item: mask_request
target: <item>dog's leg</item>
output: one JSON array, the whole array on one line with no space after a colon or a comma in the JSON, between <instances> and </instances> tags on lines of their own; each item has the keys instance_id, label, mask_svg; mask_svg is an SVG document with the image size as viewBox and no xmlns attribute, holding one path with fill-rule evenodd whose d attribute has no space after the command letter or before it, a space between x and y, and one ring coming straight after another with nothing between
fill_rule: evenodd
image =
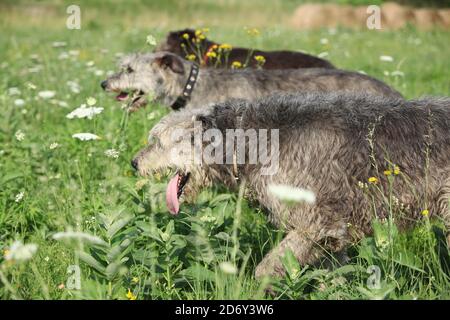
<instances>
[{"instance_id":1,"label":"dog's leg","mask_svg":"<svg viewBox=\"0 0 450 320\"><path fill-rule=\"evenodd\" d=\"M256 279L267 275L278 276L282 276L285 272L281 262L281 260L287 249L291 250L302 265L307 264L311 264L317 261L320 256L320 250L316 245L314 239L309 239L299 230L292 230L287 235L280 243L280 244L269 252L258 265L255 272Z\"/></svg>"}]
</instances>

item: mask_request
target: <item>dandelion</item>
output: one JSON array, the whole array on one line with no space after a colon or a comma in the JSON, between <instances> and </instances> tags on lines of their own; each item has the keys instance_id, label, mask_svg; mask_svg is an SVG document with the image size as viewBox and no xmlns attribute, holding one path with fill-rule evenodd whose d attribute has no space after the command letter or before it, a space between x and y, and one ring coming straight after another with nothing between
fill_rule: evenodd
<instances>
[{"instance_id":1,"label":"dandelion","mask_svg":"<svg viewBox=\"0 0 450 320\"><path fill-rule=\"evenodd\" d=\"M15 202L18 203L22 200L24 196L24 192L23 191L19 193L15 196Z\"/></svg>"},{"instance_id":2,"label":"dandelion","mask_svg":"<svg viewBox=\"0 0 450 320\"><path fill-rule=\"evenodd\" d=\"M15 138L19 141L23 141L25 138L25 133L24 133L20 130L18 130L15 134Z\"/></svg>"},{"instance_id":3,"label":"dandelion","mask_svg":"<svg viewBox=\"0 0 450 320\"><path fill-rule=\"evenodd\" d=\"M146 43L151 46L156 46L157 43L155 38L154 36L149 34L150 35L147 35L146 39Z\"/></svg>"},{"instance_id":4,"label":"dandelion","mask_svg":"<svg viewBox=\"0 0 450 320\"><path fill-rule=\"evenodd\" d=\"M224 272L226 274L235 274L237 273L237 269L235 265L229 262L228 262L224 261L226 262L221 262L219 266L223 273Z\"/></svg>"},{"instance_id":5,"label":"dandelion","mask_svg":"<svg viewBox=\"0 0 450 320\"><path fill-rule=\"evenodd\" d=\"M423 209L421 213L424 217L428 217L429 215L429 210L427 209L424 209L424 211Z\"/></svg>"},{"instance_id":6,"label":"dandelion","mask_svg":"<svg viewBox=\"0 0 450 320\"><path fill-rule=\"evenodd\" d=\"M391 176L392 175L392 171L390 170L386 170L382 173L386 176Z\"/></svg>"},{"instance_id":7,"label":"dandelion","mask_svg":"<svg viewBox=\"0 0 450 320\"><path fill-rule=\"evenodd\" d=\"M5 259L8 261L14 261L23 262L28 260L31 259L36 252L38 247L36 244L23 244L20 240L16 240L10 247L7 251L5 255Z\"/></svg>"},{"instance_id":8,"label":"dandelion","mask_svg":"<svg viewBox=\"0 0 450 320\"><path fill-rule=\"evenodd\" d=\"M186 58L187 60L191 61L195 61L196 59L196 55L194 54L189 54L191 55L187 55Z\"/></svg>"},{"instance_id":9,"label":"dandelion","mask_svg":"<svg viewBox=\"0 0 450 320\"><path fill-rule=\"evenodd\" d=\"M238 61L233 61L231 66L233 69L237 69L242 68L242 63Z\"/></svg>"},{"instance_id":10,"label":"dandelion","mask_svg":"<svg viewBox=\"0 0 450 320\"><path fill-rule=\"evenodd\" d=\"M136 296L132 293L130 289L128 289L128 294L127 292L126 297L130 300L136 300L137 298L137 296Z\"/></svg>"},{"instance_id":11,"label":"dandelion","mask_svg":"<svg viewBox=\"0 0 450 320\"><path fill-rule=\"evenodd\" d=\"M139 278L137 277L133 277L131 281L136 284L139 282Z\"/></svg>"},{"instance_id":12,"label":"dandelion","mask_svg":"<svg viewBox=\"0 0 450 320\"><path fill-rule=\"evenodd\" d=\"M66 118L70 119L77 118L86 118L91 119L96 115L101 113L104 109L105 108L99 107L88 107L84 104L83 103L80 107L74 110L70 113L66 115Z\"/></svg>"},{"instance_id":13,"label":"dandelion","mask_svg":"<svg viewBox=\"0 0 450 320\"><path fill-rule=\"evenodd\" d=\"M232 45L225 43L224 44L220 44L218 48L220 49L218 50L227 51L233 50L232 49Z\"/></svg>"},{"instance_id":14,"label":"dandelion","mask_svg":"<svg viewBox=\"0 0 450 320\"><path fill-rule=\"evenodd\" d=\"M400 173L400 167L399 166L395 166L394 169L394 175L399 175Z\"/></svg>"},{"instance_id":15,"label":"dandelion","mask_svg":"<svg viewBox=\"0 0 450 320\"><path fill-rule=\"evenodd\" d=\"M100 139L100 137L94 134L90 133L75 133L77 134L73 134L72 137L78 139L82 141L96 140Z\"/></svg>"},{"instance_id":16,"label":"dandelion","mask_svg":"<svg viewBox=\"0 0 450 320\"><path fill-rule=\"evenodd\" d=\"M87 233L72 231L68 231L55 233L52 237L53 239L58 241L61 240L77 240L97 245L107 246L107 243L98 237Z\"/></svg>"},{"instance_id":17,"label":"dandelion","mask_svg":"<svg viewBox=\"0 0 450 320\"><path fill-rule=\"evenodd\" d=\"M251 29L247 29L247 34L251 36L254 36L255 37L260 35L260 31L256 28L249 28Z\"/></svg>"},{"instance_id":18,"label":"dandelion","mask_svg":"<svg viewBox=\"0 0 450 320\"><path fill-rule=\"evenodd\" d=\"M266 61L265 57L261 55L258 55L254 56L254 59L259 63L264 64Z\"/></svg>"},{"instance_id":19,"label":"dandelion","mask_svg":"<svg viewBox=\"0 0 450 320\"><path fill-rule=\"evenodd\" d=\"M213 51L210 51L206 53L206 56L210 58L215 58L217 57L217 53Z\"/></svg>"},{"instance_id":20,"label":"dandelion","mask_svg":"<svg viewBox=\"0 0 450 320\"><path fill-rule=\"evenodd\" d=\"M282 201L289 202L305 202L309 204L315 203L316 198L314 193L312 191L300 188L297 188L285 185L278 185L271 184L269 187L269 191Z\"/></svg>"},{"instance_id":21,"label":"dandelion","mask_svg":"<svg viewBox=\"0 0 450 320\"><path fill-rule=\"evenodd\" d=\"M54 142L50 144L49 149L52 150L56 149L59 145L57 142Z\"/></svg>"},{"instance_id":22,"label":"dandelion","mask_svg":"<svg viewBox=\"0 0 450 320\"><path fill-rule=\"evenodd\" d=\"M372 184L377 184L378 182L378 178L376 177L369 177L368 182Z\"/></svg>"},{"instance_id":23,"label":"dandelion","mask_svg":"<svg viewBox=\"0 0 450 320\"><path fill-rule=\"evenodd\" d=\"M104 152L104 153L107 157L117 159L119 156L119 151L118 151L114 149L109 149Z\"/></svg>"},{"instance_id":24,"label":"dandelion","mask_svg":"<svg viewBox=\"0 0 450 320\"><path fill-rule=\"evenodd\" d=\"M22 99L15 99L14 101L14 105L20 107L24 106L25 105L25 101Z\"/></svg>"},{"instance_id":25,"label":"dandelion","mask_svg":"<svg viewBox=\"0 0 450 320\"><path fill-rule=\"evenodd\" d=\"M394 58L390 56L384 55L383 55L379 57L380 61L389 62L393 62L394 60Z\"/></svg>"},{"instance_id":26,"label":"dandelion","mask_svg":"<svg viewBox=\"0 0 450 320\"><path fill-rule=\"evenodd\" d=\"M189 38L189 34L188 33L184 33L182 36L182 38L184 38L186 40L190 39Z\"/></svg>"},{"instance_id":27,"label":"dandelion","mask_svg":"<svg viewBox=\"0 0 450 320\"><path fill-rule=\"evenodd\" d=\"M54 97L56 93L54 92L56 91L45 90L44 91L40 91L38 94L39 97L43 99L50 99Z\"/></svg>"}]
</instances>

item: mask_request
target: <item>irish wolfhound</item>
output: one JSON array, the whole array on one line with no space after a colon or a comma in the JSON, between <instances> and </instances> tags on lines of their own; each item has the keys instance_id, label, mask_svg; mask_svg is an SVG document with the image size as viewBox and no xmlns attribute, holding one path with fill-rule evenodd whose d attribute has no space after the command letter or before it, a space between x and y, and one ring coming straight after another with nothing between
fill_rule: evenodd
<instances>
[{"instance_id":1,"label":"irish wolfhound","mask_svg":"<svg viewBox=\"0 0 450 320\"><path fill-rule=\"evenodd\" d=\"M313 69L259 70L250 69L240 70L205 68L199 69L197 65L181 58L171 53L161 52L150 54L135 54L125 57L120 64L121 71L111 76L101 84L104 90L118 92L117 100L127 100L129 104L129 110L134 111L147 103L146 94L153 100L176 109L185 107L200 106L226 101L231 98L254 99L268 95L275 92L305 92L320 91L365 92L394 97L402 97L399 93L382 82L363 74L335 69Z\"/></svg>"},{"instance_id":2,"label":"irish wolfhound","mask_svg":"<svg viewBox=\"0 0 450 320\"><path fill-rule=\"evenodd\" d=\"M326 60L307 54L301 52L289 51L266 51L237 47L233 47L226 52L217 56L215 59L208 57L207 53L210 52L220 50L221 44L217 43L206 38L200 41L194 30L190 29L175 31L169 33L164 41L159 44L154 52L165 51L171 52L185 59L188 55L195 55L198 62L204 66L215 66L225 68L231 67L232 62L237 61L244 65L248 60L248 66L254 68L260 66L265 69L286 69L309 68L335 68L332 64ZM259 56L264 57L265 61L262 67L254 57Z\"/></svg>"},{"instance_id":3,"label":"irish wolfhound","mask_svg":"<svg viewBox=\"0 0 450 320\"><path fill-rule=\"evenodd\" d=\"M279 258L290 248L302 264L313 264L323 257L323 252L340 252L349 244L371 233L371 222L376 216L383 221L391 216L400 229L405 229L421 218L424 212L441 220L450 228L449 200L450 196L450 98L439 99L427 98L412 101L367 95L299 94L263 98L255 102L235 100L201 109L185 110L170 114L161 120L150 132L151 143L134 158L133 165L143 176L168 167L178 171L168 184L166 198L169 211L174 214L178 213L180 200L193 200L201 188L215 184L224 184L233 190L244 180L249 192L269 213L270 221L287 231L285 239L265 257L256 269L257 276L284 273ZM271 192L272 185L282 184L311 191L316 195L314 203L286 204ZM278 170L269 174L261 172L269 163L260 159L250 164L251 153L269 148L270 143L270 159L277 159ZM257 143L233 143L228 143L228 135L238 132L230 129L242 129L243 138L257 137ZM224 135L221 139L213 138L212 129ZM263 133L262 129L278 132L278 137ZM392 192L394 202L387 202L388 192ZM211 152L211 144L214 139L217 149ZM236 156L240 149L245 161ZM195 149L196 138L200 148ZM206 158L209 152L215 156Z\"/></svg>"}]
</instances>

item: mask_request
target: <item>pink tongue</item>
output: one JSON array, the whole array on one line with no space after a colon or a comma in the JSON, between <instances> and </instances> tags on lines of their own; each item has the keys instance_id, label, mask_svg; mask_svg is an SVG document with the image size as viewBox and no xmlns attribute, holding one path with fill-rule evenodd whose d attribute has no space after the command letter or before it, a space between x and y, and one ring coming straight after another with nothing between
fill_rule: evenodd
<instances>
[{"instance_id":1,"label":"pink tongue","mask_svg":"<svg viewBox=\"0 0 450 320\"><path fill-rule=\"evenodd\" d=\"M177 215L179 211L179 203L177 194L178 192L178 182L179 176L177 173L169 182L166 191L166 203L170 213L173 215Z\"/></svg>"},{"instance_id":2,"label":"pink tongue","mask_svg":"<svg viewBox=\"0 0 450 320\"><path fill-rule=\"evenodd\" d=\"M128 93L124 92L121 92L120 94L116 96L116 100L121 101L126 100L128 96Z\"/></svg>"}]
</instances>

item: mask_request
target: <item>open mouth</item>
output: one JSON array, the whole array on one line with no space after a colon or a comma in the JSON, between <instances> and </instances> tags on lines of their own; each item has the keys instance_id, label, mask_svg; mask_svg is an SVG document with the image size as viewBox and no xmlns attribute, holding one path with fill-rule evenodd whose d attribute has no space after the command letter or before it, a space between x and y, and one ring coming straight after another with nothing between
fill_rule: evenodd
<instances>
[{"instance_id":1,"label":"open mouth","mask_svg":"<svg viewBox=\"0 0 450 320\"><path fill-rule=\"evenodd\" d=\"M166 191L166 202L169 212L173 215L177 215L179 212L179 200L183 192L185 186L189 179L190 173L183 173L178 171L174 177L169 181Z\"/></svg>"},{"instance_id":2,"label":"open mouth","mask_svg":"<svg viewBox=\"0 0 450 320\"><path fill-rule=\"evenodd\" d=\"M133 91L128 92L126 91L122 91L116 96L116 100L119 101L123 102L128 101L127 105L127 109L132 107L134 108L142 106L146 104L145 93L141 90L135 90Z\"/></svg>"}]
</instances>

